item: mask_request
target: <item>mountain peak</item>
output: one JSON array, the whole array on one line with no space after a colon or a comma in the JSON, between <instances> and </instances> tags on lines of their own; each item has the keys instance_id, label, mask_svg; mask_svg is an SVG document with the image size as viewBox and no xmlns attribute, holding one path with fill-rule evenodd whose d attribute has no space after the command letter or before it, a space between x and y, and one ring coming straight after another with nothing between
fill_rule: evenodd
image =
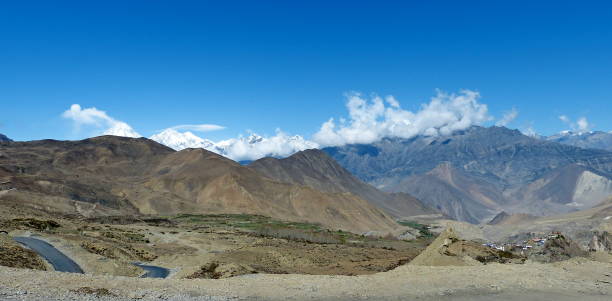
<instances>
[{"instance_id":1,"label":"mountain peak","mask_svg":"<svg viewBox=\"0 0 612 301\"><path fill-rule=\"evenodd\" d=\"M318 190L336 193L350 193L382 208L388 213L398 217L432 213L433 211L425 206L417 199L407 194L391 194L383 192L371 185L363 182L354 176L325 152L318 149L308 149L296 153L289 157L283 159L265 158L253 162L248 166L269 177L279 181L308 186Z\"/></svg>"},{"instance_id":2,"label":"mountain peak","mask_svg":"<svg viewBox=\"0 0 612 301\"><path fill-rule=\"evenodd\" d=\"M612 151L612 132L594 131L583 131L579 132L567 131L562 131L562 132L548 137L544 137L545 140L578 147L584 148L599 149L605 150Z\"/></svg>"},{"instance_id":3,"label":"mountain peak","mask_svg":"<svg viewBox=\"0 0 612 301\"><path fill-rule=\"evenodd\" d=\"M319 149L308 149L297 152L287 158L310 157L314 157L332 161L335 163L336 161L331 158L328 154Z\"/></svg>"},{"instance_id":4,"label":"mountain peak","mask_svg":"<svg viewBox=\"0 0 612 301\"><path fill-rule=\"evenodd\" d=\"M12 140L6 136L2 134L0 134L0 142L11 142L14 140Z\"/></svg>"},{"instance_id":5,"label":"mountain peak","mask_svg":"<svg viewBox=\"0 0 612 301\"><path fill-rule=\"evenodd\" d=\"M143 136L138 133L130 126L126 123L122 122L116 122L113 126L104 132L103 135L110 135L123 137L138 138Z\"/></svg>"},{"instance_id":6,"label":"mountain peak","mask_svg":"<svg viewBox=\"0 0 612 301\"><path fill-rule=\"evenodd\" d=\"M247 140L249 144L254 144L263 141L264 138L258 134L252 133L247 139Z\"/></svg>"},{"instance_id":7,"label":"mountain peak","mask_svg":"<svg viewBox=\"0 0 612 301\"><path fill-rule=\"evenodd\" d=\"M149 138L176 150L182 150L188 148L209 148L214 146L213 142L209 140L201 138L197 136L191 132L187 131L182 133L170 128L154 135Z\"/></svg>"}]
</instances>

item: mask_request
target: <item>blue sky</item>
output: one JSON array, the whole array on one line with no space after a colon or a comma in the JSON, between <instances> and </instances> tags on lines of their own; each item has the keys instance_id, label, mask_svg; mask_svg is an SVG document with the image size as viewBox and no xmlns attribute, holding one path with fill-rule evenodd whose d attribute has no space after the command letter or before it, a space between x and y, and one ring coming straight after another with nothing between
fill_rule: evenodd
<instances>
[{"instance_id":1,"label":"blue sky","mask_svg":"<svg viewBox=\"0 0 612 301\"><path fill-rule=\"evenodd\" d=\"M514 107L520 114L507 126L522 129L533 127L538 133L547 135L570 128L558 118L564 114L571 120L586 117L592 129L612 131L612 8L609 2L569 1L362 1L303 1L129 1L13 1L3 3L0 16L0 132L16 140L84 138L87 132L75 132L71 121L61 117L75 102L84 108L95 107L116 119L127 123L143 135L149 136L162 129L182 124L218 124L226 128L200 135L215 140L234 137L249 130L272 136L277 127L288 133L312 137L329 118L347 116L345 93L352 91L395 97L404 109L416 111L440 90L456 94L462 89L478 91L491 116L498 118Z\"/></svg>"}]
</instances>

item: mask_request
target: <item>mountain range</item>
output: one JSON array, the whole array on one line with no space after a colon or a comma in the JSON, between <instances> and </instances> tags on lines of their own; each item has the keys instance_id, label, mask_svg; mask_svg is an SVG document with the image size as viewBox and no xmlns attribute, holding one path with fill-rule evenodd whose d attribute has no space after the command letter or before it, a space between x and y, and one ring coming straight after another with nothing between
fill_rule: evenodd
<instances>
[{"instance_id":1,"label":"mountain range","mask_svg":"<svg viewBox=\"0 0 612 301\"><path fill-rule=\"evenodd\" d=\"M25 142L8 142L0 145L0 182L5 188L0 196L3 201L50 211L59 211L66 214L96 215L137 214L159 214L168 215L186 213L209 214L214 213L257 214L284 220L318 223L332 229L340 229L361 233L371 231L390 233L401 227L386 213L368 201L348 191L322 191L310 186L293 184L288 181L279 181L263 175L254 168L244 166L217 154L200 148L177 151L146 138L129 138L113 136L102 136L78 141L45 140ZM305 170L309 175L317 172ZM324 170L316 166L311 169Z\"/></svg>"},{"instance_id":2,"label":"mountain range","mask_svg":"<svg viewBox=\"0 0 612 301\"><path fill-rule=\"evenodd\" d=\"M560 143L584 148L601 149L605 150L612 151L612 132L592 131L585 132L581 132L563 131L561 133L547 137L545 137L546 140Z\"/></svg>"},{"instance_id":3,"label":"mountain range","mask_svg":"<svg viewBox=\"0 0 612 301\"><path fill-rule=\"evenodd\" d=\"M501 127L484 127L474 126L447 136L433 137L419 136L409 139L386 138L372 144L362 144L323 148L325 152L357 177L387 192L406 192L455 219L475 223L487 221L502 210L512 213L527 213L537 215L551 215L586 208L612 194L612 152L601 150L581 148L526 136L517 131Z\"/></svg>"},{"instance_id":4,"label":"mountain range","mask_svg":"<svg viewBox=\"0 0 612 301\"><path fill-rule=\"evenodd\" d=\"M180 132L171 128L163 131L150 137L151 139L178 151L188 148L203 148L237 161L250 162L253 160L268 156L281 157L287 156L299 151L319 147L316 143L309 141L298 135L288 136L281 132L274 136L269 138L258 135L253 133L246 137L235 138L214 142L210 140L199 137L188 131Z\"/></svg>"},{"instance_id":5,"label":"mountain range","mask_svg":"<svg viewBox=\"0 0 612 301\"><path fill-rule=\"evenodd\" d=\"M35 193L45 193L77 201L99 204L106 209L151 214L165 212L177 213L191 211L251 213L295 220L306 220L354 230L365 230L347 216L332 225L328 220L333 214L318 218L312 209L323 210L324 204L338 198L345 201L333 203L327 212L343 215L343 209L369 216L368 227L391 230L391 219L438 212L453 219L475 223L487 222L502 211L508 215L525 214L536 216L561 214L592 207L612 195L612 152L605 150L610 133L601 132L574 133L566 132L550 137L531 137L504 127L484 127L474 126L447 136L417 136L409 139L385 138L372 144L357 144L300 151L286 158L277 154L254 161L242 161L243 166L220 155L261 143L269 143L268 139L256 135L215 143L190 133L168 129L149 138L131 139L107 136L71 142L48 140L15 143L2 134L0 141L5 141L0 154L0 176L9 177L23 189ZM311 197L322 202L307 210L295 211L308 202ZM306 146L301 136L287 138L302 147ZM65 165L66 156L82 165ZM379 209L383 217L374 219Z\"/></svg>"}]
</instances>

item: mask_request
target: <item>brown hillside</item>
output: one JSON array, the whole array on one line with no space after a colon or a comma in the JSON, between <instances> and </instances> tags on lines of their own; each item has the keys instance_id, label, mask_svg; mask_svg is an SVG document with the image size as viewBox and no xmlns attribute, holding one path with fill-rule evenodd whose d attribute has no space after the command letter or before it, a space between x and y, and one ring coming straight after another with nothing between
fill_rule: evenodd
<instances>
[{"instance_id":1,"label":"brown hillside","mask_svg":"<svg viewBox=\"0 0 612 301\"><path fill-rule=\"evenodd\" d=\"M373 231L390 232L398 227L391 218L366 201L348 193L327 193L310 188L279 182L263 176L252 169L203 149L189 149L177 152L145 138L136 139L110 136L104 136L80 141L54 141L50 140L16 143L0 146L0 175L7 189L14 189L4 196L19 199L19 195L44 195L41 206L50 199L46 196L55 196L54 202L65 202L66 206L54 206L54 208L65 208L87 203L95 205L93 212L102 213L106 207L130 214L224 213L245 213L265 215L280 219L314 222L333 228L357 232Z\"/></svg>"},{"instance_id":2,"label":"brown hillside","mask_svg":"<svg viewBox=\"0 0 612 301\"><path fill-rule=\"evenodd\" d=\"M431 213L435 211L428 208L415 198L406 193L386 193L358 179L341 166L324 152L316 149L312 149L299 152L287 158L282 159L270 158L264 158L251 163L250 167L271 178L283 182L308 186L321 191L336 193L351 193L376 205L395 217L405 217Z\"/></svg>"}]
</instances>

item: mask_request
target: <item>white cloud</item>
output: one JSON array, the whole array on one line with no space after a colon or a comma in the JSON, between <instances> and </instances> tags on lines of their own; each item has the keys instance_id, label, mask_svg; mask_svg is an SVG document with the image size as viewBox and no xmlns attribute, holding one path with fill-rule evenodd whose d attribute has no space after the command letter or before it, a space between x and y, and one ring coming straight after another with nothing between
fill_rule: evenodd
<instances>
[{"instance_id":1,"label":"white cloud","mask_svg":"<svg viewBox=\"0 0 612 301\"><path fill-rule=\"evenodd\" d=\"M172 128L170 128L161 132L150 137L150 139L165 145L176 150L180 150L188 148L208 148L214 146L214 142L197 136L191 132L179 132Z\"/></svg>"},{"instance_id":2,"label":"white cloud","mask_svg":"<svg viewBox=\"0 0 612 301\"><path fill-rule=\"evenodd\" d=\"M539 137L539 133L538 135L534 128L530 126L520 131L524 134L524 135L536 138Z\"/></svg>"},{"instance_id":3,"label":"white cloud","mask_svg":"<svg viewBox=\"0 0 612 301\"><path fill-rule=\"evenodd\" d=\"M223 126L211 124L187 124L171 127L150 138L177 150L198 147L212 151L237 161L258 159L266 156L285 157L302 150L321 147L357 143L372 143L384 137L410 138L416 135L434 136L451 134L452 132L491 120L487 106L478 102L479 92L464 90L456 94L450 94L439 92L427 103L420 106L419 110L414 112L402 109L399 101L392 96L380 97L375 95L369 98L355 92L346 94L348 114L348 118L331 118L322 124L312 141L298 135L290 135L278 129L273 136L261 136L254 134L215 142L196 135L189 131L205 132L224 129ZM140 137L127 123L112 118L105 112L92 107L83 109L79 104L73 104L71 108L63 113L63 117L74 121L75 129L84 126L96 127L106 134L134 137ZM515 118L517 113L515 108L500 121L506 123Z\"/></svg>"},{"instance_id":4,"label":"white cloud","mask_svg":"<svg viewBox=\"0 0 612 301\"><path fill-rule=\"evenodd\" d=\"M505 112L502 118L496 122L496 126L505 126L514 120L518 115L518 111L516 108L512 108L512 110Z\"/></svg>"},{"instance_id":5,"label":"white cloud","mask_svg":"<svg viewBox=\"0 0 612 301\"><path fill-rule=\"evenodd\" d=\"M73 121L74 123L75 130L79 131L84 126L93 126L98 130L96 134L100 134L99 130L103 130L101 134L108 135L112 135L130 137L142 137L126 123L115 119L107 115L105 111L99 110L94 107L84 109L78 104L73 104L69 109L63 112L62 117Z\"/></svg>"},{"instance_id":6,"label":"white cloud","mask_svg":"<svg viewBox=\"0 0 612 301\"><path fill-rule=\"evenodd\" d=\"M270 137L263 137L253 133L247 137L234 138L216 142L214 147L206 148L237 161L248 160L255 160L266 156L281 157L285 157L302 150L316 148L320 146L316 143L305 139L301 136L297 135L289 135L277 128L275 135Z\"/></svg>"},{"instance_id":7,"label":"white cloud","mask_svg":"<svg viewBox=\"0 0 612 301\"><path fill-rule=\"evenodd\" d=\"M204 132L215 131L225 129L225 127L223 126L212 124L187 124L185 125L179 125L171 127L171 129L178 130L188 130L193 131Z\"/></svg>"},{"instance_id":8,"label":"white cloud","mask_svg":"<svg viewBox=\"0 0 612 301\"><path fill-rule=\"evenodd\" d=\"M559 118L562 122L566 123L570 128L571 130L576 132L581 133L589 131L592 126L588 121L586 117L581 117L575 122L573 122L570 118L565 115L560 115Z\"/></svg>"},{"instance_id":9,"label":"white cloud","mask_svg":"<svg viewBox=\"0 0 612 301\"><path fill-rule=\"evenodd\" d=\"M387 137L409 138L418 135L425 135L429 136L446 135L458 130L490 120L487 106L478 102L480 96L478 92L464 90L457 94L450 94L439 92L433 97L429 103L422 105L419 111L413 112L402 109L398 101L391 96L387 96L384 101L380 96L373 96L369 100L354 92L347 94L347 108L349 112L349 120L337 124L332 117L321 126L320 130L314 135L314 141L324 146L333 146L358 143L371 143Z\"/></svg>"},{"instance_id":10,"label":"white cloud","mask_svg":"<svg viewBox=\"0 0 612 301\"><path fill-rule=\"evenodd\" d=\"M247 137L239 137L215 142L200 137L187 130L202 132L220 130L225 127L212 124L187 124L172 127L150 137L151 139L175 149L180 150L187 148L204 148L237 161L246 160L255 160L266 156L285 157L302 150L319 147L319 145L298 135L291 136L278 129L274 136L263 137L253 133ZM72 120L77 131L84 127L94 127L96 136L100 134L133 137L142 137L125 122L112 118L105 112L94 107L88 108L83 108L78 104L73 104L70 109L63 112L62 117Z\"/></svg>"},{"instance_id":11,"label":"white cloud","mask_svg":"<svg viewBox=\"0 0 612 301\"><path fill-rule=\"evenodd\" d=\"M265 137L252 133L247 137L241 136L216 142L202 138L190 132L180 132L172 128L170 128L150 137L153 140L179 151L188 148L203 148L237 161L250 160L255 160L266 156L281 157L285 157L302 150L314 148L318 148L319 145L298 135L292 136L285 133L277 129L275 135L270 137Z\"/></svg>"},{"instance_id":12,"label":"white cloud","mask_svg":"<svg viewBox=\"0 0 612 301\"><path fill-rule=\"evenodd\" d=\"M590 126L589 127L589 123L586 118L587 117L582 117L577 120L576 124L579 131L582 132L588 131Z\"/></svg>"}]
</instances>

